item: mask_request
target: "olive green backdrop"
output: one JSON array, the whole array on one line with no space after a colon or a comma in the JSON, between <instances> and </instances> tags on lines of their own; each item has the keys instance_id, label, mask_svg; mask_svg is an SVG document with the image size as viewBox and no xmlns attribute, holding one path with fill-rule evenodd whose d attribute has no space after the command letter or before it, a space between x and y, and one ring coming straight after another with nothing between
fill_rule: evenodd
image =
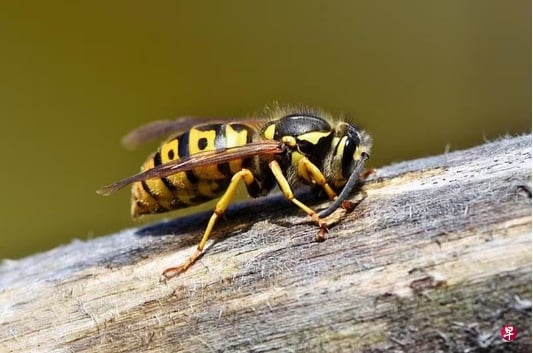
<instances>
[{"instance_id":1,"label":"olive green backdrop","mask_svg":"<svg viewBox=\"0 0 533 353\"><path fill-rule=\"evenodd\" d=\"M129 218L129 191L105 198L95 194L96 188L138 171L139 166L155 145L133 152L123 150L119 142L123 133L145 122L187 114L203 116L251 116L273 101L321 107L329 111L349 114L374 136L372 167L470 146L504 135L531 131L531 2L523 0L387 1L238 1L63 1L2 1L0 8L0 145L3 155L1 179L0 258L16 258L78 238L85 239L135 225Z\"/></svg>"}]
</instances>

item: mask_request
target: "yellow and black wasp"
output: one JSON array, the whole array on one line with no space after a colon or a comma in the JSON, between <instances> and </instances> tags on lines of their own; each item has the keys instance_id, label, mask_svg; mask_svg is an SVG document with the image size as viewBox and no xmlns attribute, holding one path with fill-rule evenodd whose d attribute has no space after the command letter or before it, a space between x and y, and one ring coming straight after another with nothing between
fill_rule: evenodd
<instances>
[{"instance_id":1,"label":"yellow and black wasp","mask_svg":"<svg viewBox=\"0 0 533 353\"><path fill-rule=\"evenodd\" d=\"M353 125L333 118L324 112L309 109L276 107L269 110L266 118L203 122L193 118L153 122L134 130L123 139L125 146L133 146L168 135L173 134L143 165L140 173L101 188L98 193L104 195L111 194L132 183L132 216L165 212L200 204L220 197L195 252L181 265L167 269L163 274L167 279L176 276L190 267L201 254L217 220L228 207L241 181L246 185L249 195L253 197L264 196L277 185L287 199L308 214L319 227L317 239L323 240L328 227L323 219L339 207L349 208L354 206L346 199L360 178L365 162L369 158L371 139L367 133ZM291 190L299 184L317 185L335 202L319 214L297 199ZM335 190L342 190L338 197Z\"/></svg>"}]
</instances>

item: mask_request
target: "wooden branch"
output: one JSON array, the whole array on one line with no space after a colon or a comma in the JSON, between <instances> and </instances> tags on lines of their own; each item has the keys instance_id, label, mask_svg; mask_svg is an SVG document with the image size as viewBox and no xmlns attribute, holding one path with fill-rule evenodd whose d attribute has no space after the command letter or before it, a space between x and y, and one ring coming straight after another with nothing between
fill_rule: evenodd
<instances>
[{"instance_id":1,"label":"wooden branch","mask_svg":"<svg viewBox=\"0 0 533 353\"><path fill-rule=\"evenodd\" d=\"M184 260L192 252L204 229L207 212L87 241L79 241L16 261L4 261L0 267L0 352L215 352L254 351L351 352L506 351L531 350L531 135L504 139L467 150L401 163L379 169L355 197L362 200L353 213L335 212L329 222L342 221L331 227L328 241L315 243L316 228L307 217L277 196L243 203L233 207L226 220L217 224L214 241L200 260L183 275L166 283L159 282L161 271ZM507 322L518 327L518 340L508 344L500 339L500 328Z\"/></svg>"}]
</instances>

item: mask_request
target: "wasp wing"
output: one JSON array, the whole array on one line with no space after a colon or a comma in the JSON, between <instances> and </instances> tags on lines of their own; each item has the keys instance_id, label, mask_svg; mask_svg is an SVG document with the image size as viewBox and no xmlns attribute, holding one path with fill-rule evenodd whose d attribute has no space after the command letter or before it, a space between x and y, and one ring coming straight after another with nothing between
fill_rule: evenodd
<instances>
[{"instance_id":1,"label":"wasp wing","mask_svg":"<svg viewBox=\"0 0 533 353\"><path fill-rule=\"evenodd\" d=\"M160 178L181 172L191 170L199 167L229 162L238 159L243 159L258 156L270 156L284 152L281 142L272 140L263 141L253 142L246 145L213 150L195 154L188 157L168 162L126 178L97 190L97 193L103 195L109 195L132 183L155 178Z\"/></svg>"},{"instance_id":2,"label":"wasp wing","mask_svg":"<svg viewBox=\"0 0 533 353\"><path fill-rule=\"evenodd\" d=\"M186 116L173 120L159 120L151 122L134 129L122 138L122 145L128 149L134 149L145 143L161 139L180 132L186 131L197 125L210 124L216 124L232 122L236 122L253 125L257 124L258 125L265 121L262 119L235 119L237 118L219 119L202 118Z\"/></svg>"}]
</instances>

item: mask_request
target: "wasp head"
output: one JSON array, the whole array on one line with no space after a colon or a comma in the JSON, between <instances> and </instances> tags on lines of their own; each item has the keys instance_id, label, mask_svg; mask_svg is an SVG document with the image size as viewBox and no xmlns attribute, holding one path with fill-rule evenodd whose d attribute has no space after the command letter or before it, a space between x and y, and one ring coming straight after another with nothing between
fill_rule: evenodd
<instances>
[{"instance_id":1,"label":"wasp head","mask_svg":"<svg viewBox=\"0 0 533 353\"><path fill-rule=\"evenodd\" d=\"M344 186L357 168L361 161L369 158L372 141L370 136L364 131L359 129L354 125L343 122L339 122L335 127L334 137L332 140L331 149L325 165L325 172L331 184L336 188L340 188Z\"/></svg>"}]
</instances>

